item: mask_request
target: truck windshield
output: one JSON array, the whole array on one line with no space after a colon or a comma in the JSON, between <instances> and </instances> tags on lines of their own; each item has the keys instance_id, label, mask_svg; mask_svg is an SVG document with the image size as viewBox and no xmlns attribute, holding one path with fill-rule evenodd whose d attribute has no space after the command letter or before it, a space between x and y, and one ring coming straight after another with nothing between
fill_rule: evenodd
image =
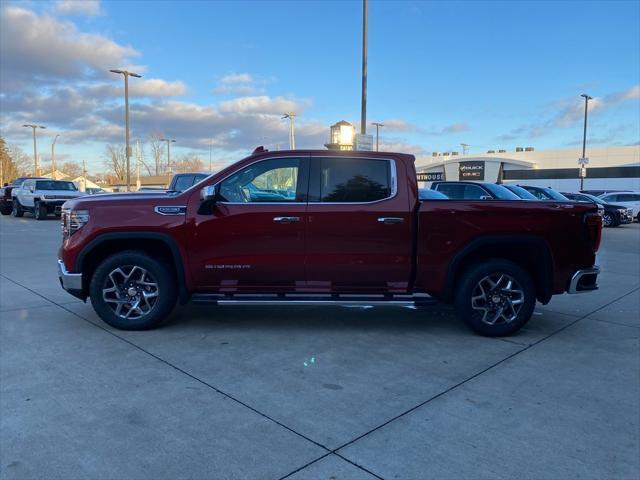
<instances>
[{"instance_id":1,"label":"truck windshield","mask_svg":"<svg viewBox=\"0 0 640 480\"><path fill-rule=\"evenodd\" d=\"M501 185L487 184L485 186L493 195L499 199L506 200L522 200L517 195Z\"/></svg>"},{"instance_id":2,"label":"truck windshield","mask_svg":"<svg viewBox=\"0 0 640 480\"><path fill-rule=\"evenodd\" d=\"M36 190L55 190L78 191L74 183L67 181L45 180L36 181Z\"/></svg>"}]
</instances>

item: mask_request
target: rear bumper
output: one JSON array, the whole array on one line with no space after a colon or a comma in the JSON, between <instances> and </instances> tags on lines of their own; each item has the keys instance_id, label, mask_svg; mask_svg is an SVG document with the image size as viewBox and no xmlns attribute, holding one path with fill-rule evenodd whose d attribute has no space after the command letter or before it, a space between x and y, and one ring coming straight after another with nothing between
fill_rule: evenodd
<instances>
[{"instance_id":1,"label":"rear bumper","mask_svg":"<svg viewBox=\"0 0 640 480\"><path fill-rule=\"evenodd\" d=\"M599 289L598 288L597 281L597 277L600 271L599 266L594 266L587 268L578 270L572 275L568 290L566 291L570 294L583 293Z\"/></svg>"},{"instance_id":2,"label":"rear bumper","mask_svg":"<svg viewBox=\"0 0 640 480\"><path fill-rule=\"evenodd\" d=\"M83 295L82 290L82 273L71 273L67 271L64 264L62 260L58 260L58 274L60 283L63 289L72 295L85 301L86 296Z\"/></svg>"}]
</instances>

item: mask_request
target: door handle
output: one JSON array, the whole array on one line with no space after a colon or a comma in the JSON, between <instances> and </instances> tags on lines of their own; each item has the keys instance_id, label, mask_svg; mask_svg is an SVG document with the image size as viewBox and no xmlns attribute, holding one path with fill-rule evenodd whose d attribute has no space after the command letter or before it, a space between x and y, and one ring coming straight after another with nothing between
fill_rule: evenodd
<instances>
[{"instance_id":1,"label":"door handle","mask_svg":"<svg viewBox=\"0 0 640 480\"><path fill-rule=\"evenodd\" d=\"M403 223L404 219L400 217L379 217L378 220L379 223L388 224L396 224Z\"/></svg>"},{"instance_id":2,"label":"door handle","mask_svg":"<svg viewBox=\"0 0 640 480\"><path fill-rule=\"evenodd\" d=\"M292 216L288 217L287 216L283 217L274 217L273 220L276 223L292 223L299 222L300 218L298 217Z\"/></svg>"}]
</instances>

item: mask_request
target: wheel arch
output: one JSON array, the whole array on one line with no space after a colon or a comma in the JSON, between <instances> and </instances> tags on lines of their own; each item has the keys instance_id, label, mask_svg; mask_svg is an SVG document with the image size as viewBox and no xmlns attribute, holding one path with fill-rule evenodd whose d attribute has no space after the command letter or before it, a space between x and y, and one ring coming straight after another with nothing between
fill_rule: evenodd
<instances>
[{"instance_id":1,"label":"wheel arch","mask_svg":"<svg viewBox=\"0 0 640 480\"><path fill-rule=\"evenodd\" d=\"M454 297L456 287L464 271L469 265L487 258L498 258L512 261L520 266L531 275L536 289L536 298L543 304L548 303L553 293L553 258L550 247L545 239L534 235L492 235L478 238L470 242L457 253L449 264L447 274L447 279L444 298L449 301Z\"/></svg>"},{"instance_id":2,"label":"wheel arch","mask_svg":"<svg viewBox=\"0 0 640 480\"><path fill-rule=\"evenodd\" d=\"M82 295L88 296L90 280L98 265L107 257L120 251L131 250L137 250L148 254L153 257L159 257L167 260L178 285L179 299L181 303L187 303L190 294L186 287L184 264L180 250L174 238L168 234L157 232L111 232L100 235L89 242L78 255L76 262L76 270L82 272Z\"/></svg>"}]
</instances>

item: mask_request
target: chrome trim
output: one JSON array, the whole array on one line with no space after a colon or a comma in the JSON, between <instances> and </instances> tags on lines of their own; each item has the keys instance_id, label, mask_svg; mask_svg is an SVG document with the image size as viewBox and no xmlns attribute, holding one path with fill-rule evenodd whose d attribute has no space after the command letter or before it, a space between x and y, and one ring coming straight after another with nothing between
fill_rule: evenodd
<instances>
[{"instance_id":1,"label":"chrome trim","mask_svg":"<svg viewBox=\"0 0 640 480\"><path fill-rule=\"evenodd\" d=\"M569 287L567 291L570 294L584 293L587 292L592 291L595 289L585 290L579 290L577 289L579 281L583 276L588 275L599 274L600 269L597 265L593 267L579 270L574 273L571 279Z\"/></svg>"},{"instance_id":2,"label":"chrome trim","mask_svg":"<svg viewBox=\"0 0 640 480\"><path fill-rule=\"evenodd\" d=\"M292 223L299 222L300 218L296 216L278 216L273 218L274 223Z\"/></svg>"},{"instance_id":3,"label":"chrome trim","mask_svg":"<svg viewBox=\"0 0 640 480\"><path fill-rule=\"evenodd\" d=\"M362 205L373 204L389 200L395 198L398 192L398 185L396 159L390 158L366 157L355 156L351 157L334 156L329 155L293 155L287 156L278 156L259 159L246 165L241 169L230 173L213 184L206 186L202 188L215 187L223 181L242 170L259 162L282 159L298 158L302 159L307 158L311 161L315 158L349 158L369 160L383 160L391 163L390 174L392 187L390 196L385 198L369 202L281 202L226 202L218 201L217 204L226 205L305 205L309 204L320 205ZM187 193L188 189L181 193Z\"/></svg>"},{"instance_id":4,"label":"chrome trim","mask_svg":"<svg viewBox=\"0 0 640 480\"><path fill-rule=\"evenodd\" d=\"M404 219L401 217L380 217L376 220L380 223L387 224L396 224L403 223Z\"/></svg>"},{"instance_id":5,"label":"chrome trim","mask_svg":"<svg viewBox=\"0 0 640 480\"><path fill-rule=\"evenodd\" d=\"M186 211L187 207L184 205L177 206L171 205L162 205L158 206L154 206L154 212L161 215L173 216L178 215L186 215ZM161 208L171 208L180 209L180 211L176 213L171 213L163 212L159 210Z\"/></svg>"},{"instance_id":6,"label":"chrome trim","mask_svg":"<svg viewBox=\"0 0 640 480\"><path fill-rule=\"evenodd\" d=\"M62 287L66 290L82 290L82 273L69 273L66 269L64 264L62 260L58 260L58 275L61 281Z\"/></svg>"},{"instance_id":7,"label":"chrome trim","mask_svg":"<svg viewBox=\"0 0 640 480\"><path fill-rule=\"evenodd\" d=\"M415 302L411 301L389 300L385 301L373 300L289 300L217 300L217 304L222 305L251 305L256 306L279 305L321 305L344 306L381 306L385 305L390 306L415 306Z\"/></svg>"}]
</instances>

